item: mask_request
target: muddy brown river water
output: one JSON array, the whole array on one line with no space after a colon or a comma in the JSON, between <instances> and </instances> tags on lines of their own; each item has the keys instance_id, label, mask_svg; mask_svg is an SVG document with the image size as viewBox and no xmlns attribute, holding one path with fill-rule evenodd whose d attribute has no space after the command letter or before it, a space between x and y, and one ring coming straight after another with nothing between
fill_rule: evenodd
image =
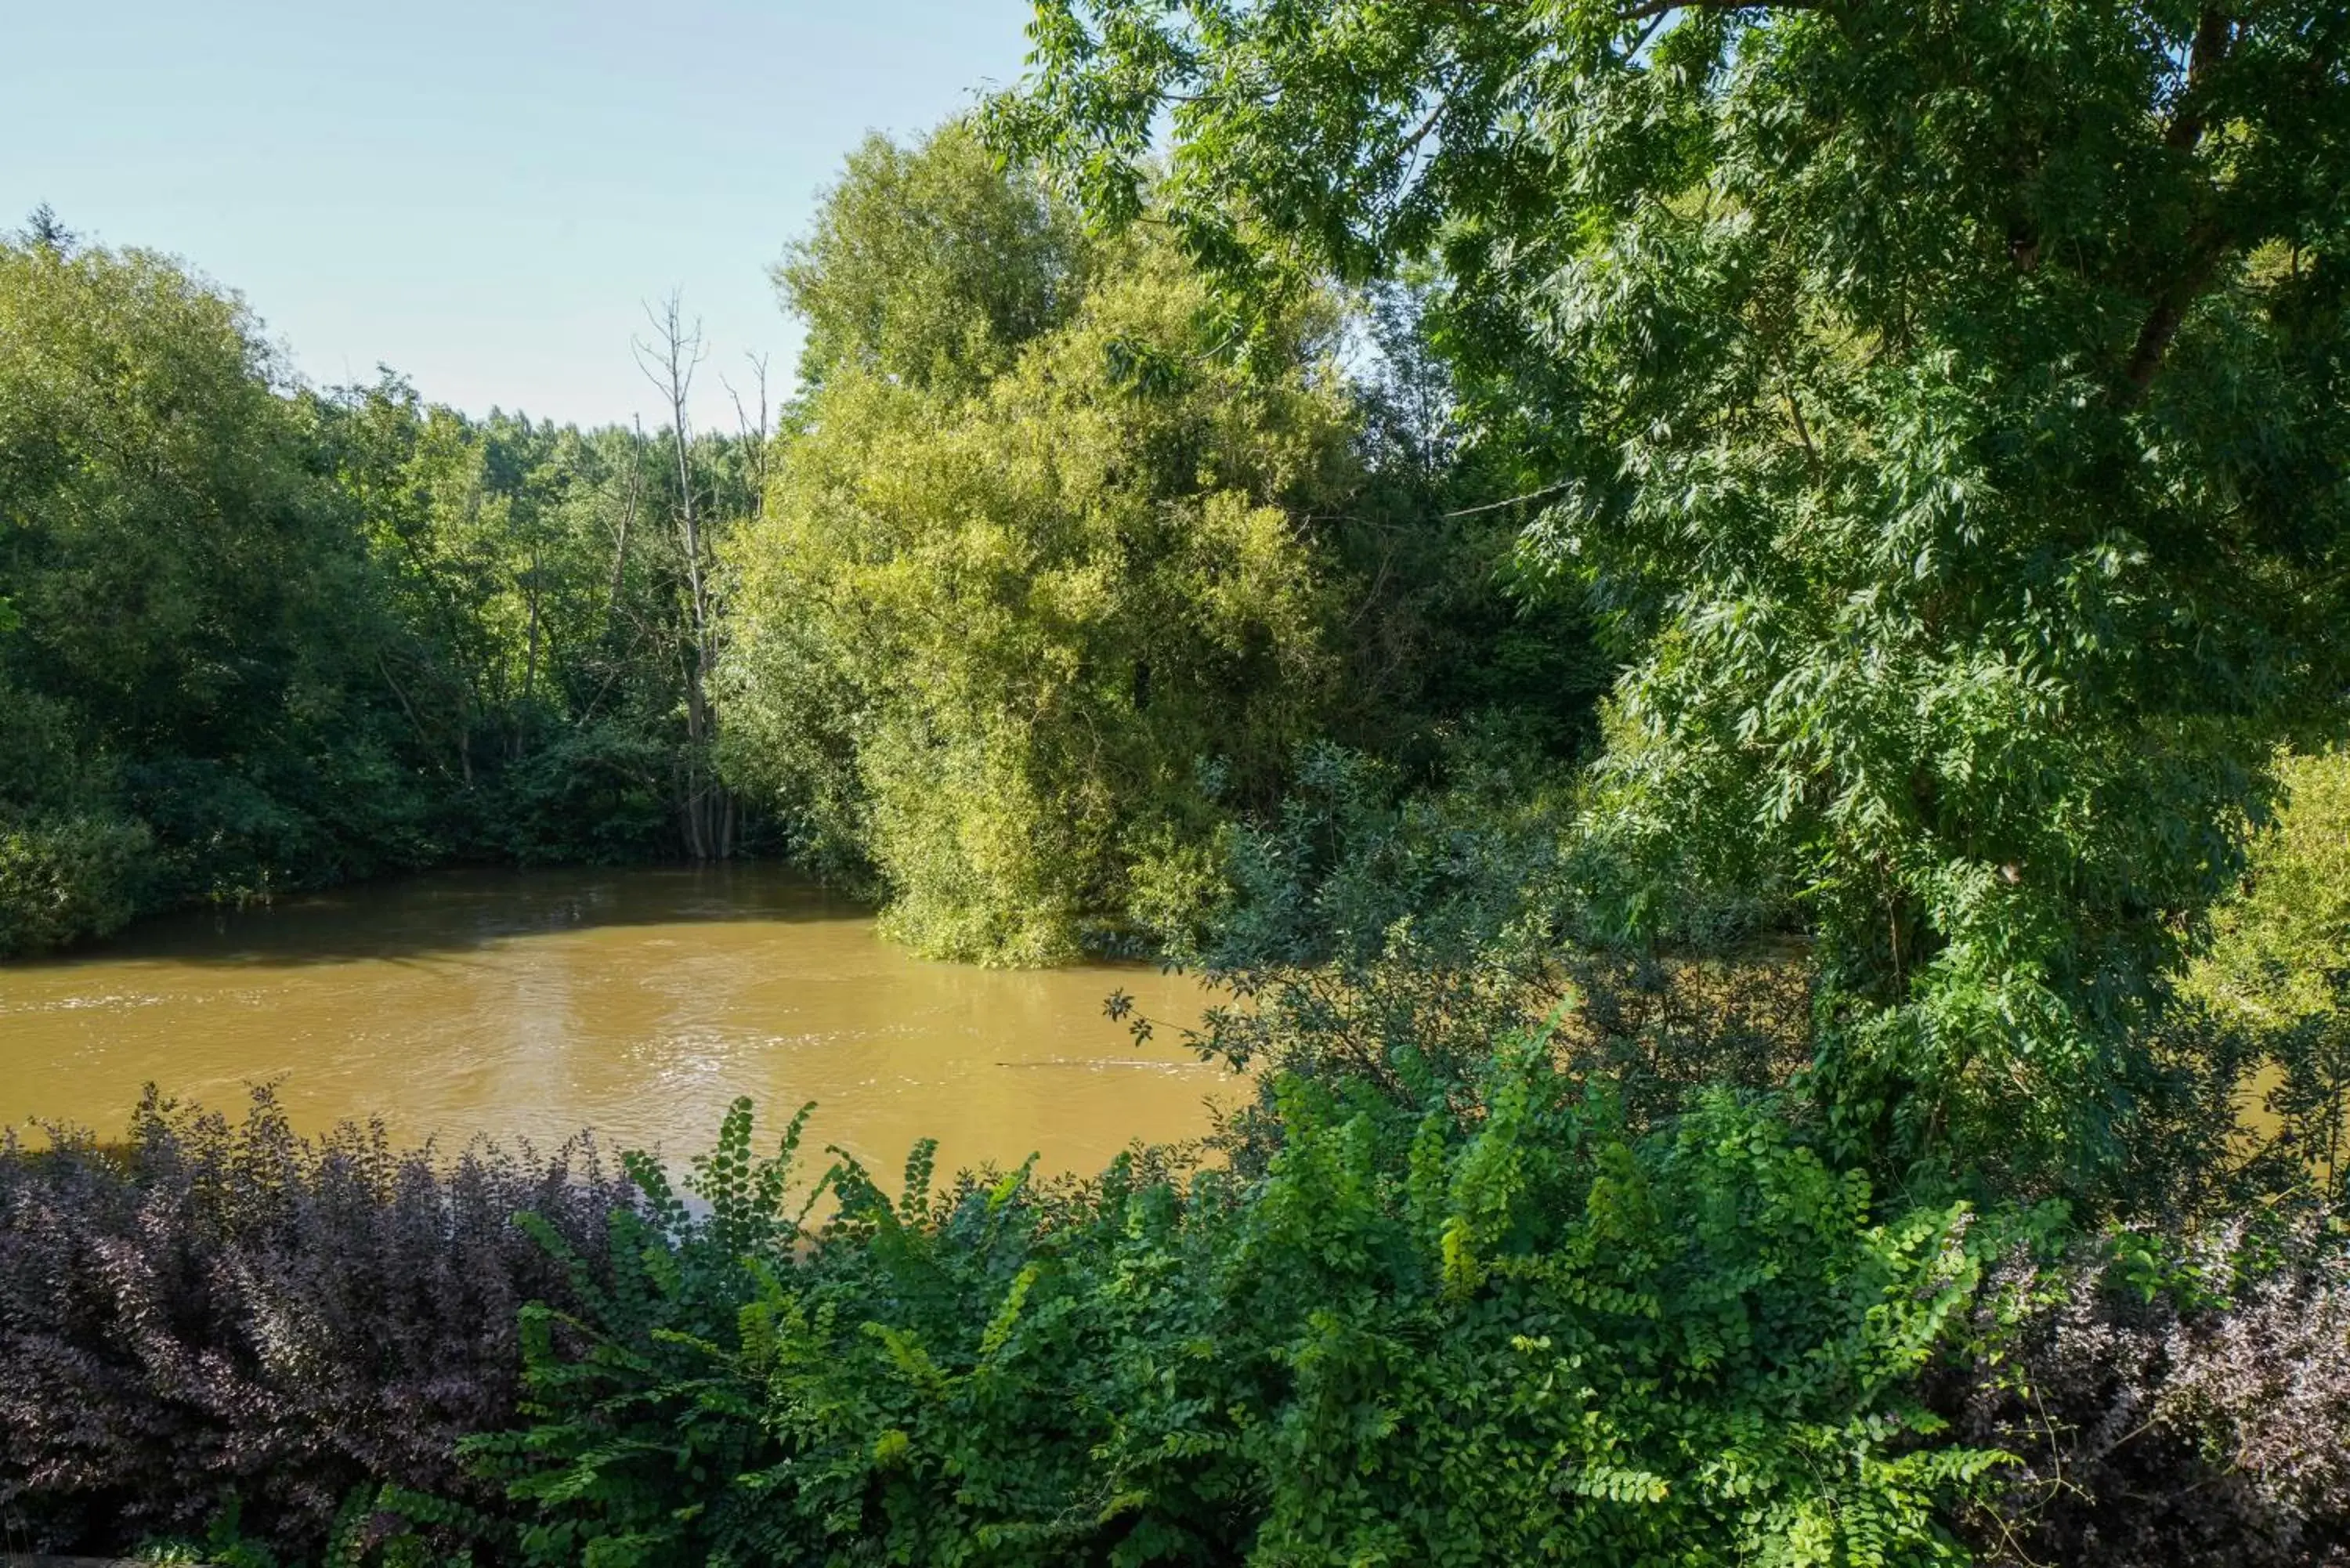
<instances>
[{"instance_id":1,"label":"muddy brown river water","mask_svg":"<svg viewBox=\"0 0 2350 1568\"><path fill-rule=\"evenodd\" d=\"M116 1132L149 1080L170 1094L234 1112L254 1083L272 1080L298 1126L380 1115L401 1140L455 1145L479 1134L550 1142L588 1127L611 1142L681 1158L703 1147L733 1097L753 1095L771 1129L812 1098L811 1146L837 1143L892 1171L917 1137L938 1137L941 1168L1039 1154L1045 1169L1094 1171L1134 1138L1174 1141L1206 1130L1210 1098L1232 1104L1243 1092L1228 1073L1199 1062L1170 1037L1141 1049L1103 1011L1106 996L1123 988L1154 1018L1190 1023L1203 1000L1194 982L1145 967L1095 965L1045 971L999 971L918 961L879 939L869 912L772 867L466 871L293 898L264 909L166 916L64 959L0 963L0 1124L57 1118Z\"/></svg>"}]
</instances>

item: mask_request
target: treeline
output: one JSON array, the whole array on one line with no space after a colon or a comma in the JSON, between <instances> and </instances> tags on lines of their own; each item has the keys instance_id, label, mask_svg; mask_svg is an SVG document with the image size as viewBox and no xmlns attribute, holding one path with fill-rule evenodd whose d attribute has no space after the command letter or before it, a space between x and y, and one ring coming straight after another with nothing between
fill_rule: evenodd
<instances>
[{"instance_id":1,"label":"treeline","mask_svg":"<svg viewBox=\"0 0 2350 1568\"><path fill-rule=\"evenodd\" d=\"M696 726L693 694L707 684L694 584L712 574L722 537L756 510L764 449L761 437L557 428L497 413L478 421L424 402L398 378L325 391L292 385L244 306L162 257L82 246L51 223L0 249L0 952L49 945L187 900L244 901L284 888L466 858L617 860L731 850L743 826L715 781L708 725Z\"/></svg>"},{"instance_id":2,"label":"treeline","mask_svg":"<svg viewBox=\"0 0 2350 1568\"><path fill-rule=\"evenodd\" d=\"M1470 723L1556 760L1586 744L1606 669L1579 615L1529 616L1508 578L1510 521L1458 504L1492 488L1465 444L1409 289L1307 297L1244 356L1201 270L1149 233L1096 234L1032 171L1009 171L959 122L905 148L877 138L855 153L776 283L808 330L796 395L770 413L762 366L735 434L679 432L704 347L673 304L639 351L671 410L665 428L581 431L428 406L399 379L324 391L291 384L242 305L160 256L84 247L46 218L5 250L6 506L15 524L0 542L11 771L0 779L0 951L111 929L137 911L462 859L608 860L782 853L883 901L891 930L931 955L1018 964L1156 947L1199 924L1224 895L1220 835L1274 804L1305 744L1323 738L1403 755L1420 771Z\"/></svg>"}]
</instances>

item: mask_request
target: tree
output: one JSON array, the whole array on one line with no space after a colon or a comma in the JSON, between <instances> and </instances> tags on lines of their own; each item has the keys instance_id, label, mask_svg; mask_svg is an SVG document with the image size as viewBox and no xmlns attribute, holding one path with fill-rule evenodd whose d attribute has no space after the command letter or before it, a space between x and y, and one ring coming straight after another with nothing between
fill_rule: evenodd
<instances>
[{"instance_id":1,"label":"tree","mask_svg":"<svg viewBox=\"0 0 2350 1568\"><path fill-rule=\"evenodd\" d=\"M332 876L400 861L417 802L396 760L397 728L373 670L387 626L366 546L314 464L305 426L279 389L281 373L243 304L153 254L38 242L0 245L0 573L17 626L0 639L0 948L47 943L119 923L135 909L190 898L250 898L303 874Z\"/></svg>"},{"instance_id":2,"label":"tree","mask_svg":"<svg viewBox=\"0 0 2350 1568\"><path fill-rule=\"evenodd\" d=\"M71 250L78 242L78 235L64 226L48 202L43 201L28 215L21 237L24 244L61 254Z\"/></svg>"},{"instance_id":3,"label":"tree","mask_svg":"<svg viewBox=\"0 0 2350 1568\"><path fill-rule=\"evenodd\" d=\"M435 799L438 833L450 852L532 860L639 858L690 852L689 828L712 826L709 765L690 737L697 639L685 528L641 526L648 513L681 518L672 443L617 427L584 432L494 410L483 419L427 404L389 372L378 384L307 397L321 462L369 543L397 635L378 649L379 674L394 696ZM756 467L733 437L690 437L684 471L694 482L695 535L703 547L705 628L710 625L709 526L749 507L743 471Z\"/></svg>"},{"instance_id":4,"label":"tree","mask_svg":"<svg viewBox=\"0 0 2350 1568\"><path fill-rule=\"evenodd\" d=\"M648 311L655 336L635 345L640 367L668 404L671 419L668 433L674 464L673 517L683 573L683 600L689 639L685 681L686 746L681 755L682 822L688 853L695 859L723 859L733 852L735 805L712 767L711 753L717 729L709 690L719 655L719 626L714 586L711 579L712 546L700 483L693 468L688 407L693 377L705 354L700 324L684 325L681 296L672 292L659 312Z\"/></svg>"},{"instance_id":5,"label":"tree","mask_svg":"<svg viewBox=\"0 0 2350 1568\"><path fill-rule=\"evenodd\" d=\"M773 275L784 302L806 323L799 371L804 385L816 386L853 369L913 386L967 392L1005 369L1021 344L1066 319L1085 287L1088 253L1071 210L1052 201L1031 173L1005 175L966 125L951 121L911 148L874 134L849 156L840 182L825 193L811 234L793 244Z\"/></svg>"},{"instance_id":6,"label":"tree","mask_svg":"<svg viewBox=\"0 0 2350 1568\"><path fill-rule=\"evenodd\" d=\"M1086 261L1091 284L1065 323L1006 346L988 312L1000 278L961 304L972 329L941 338L1003 353L1001 374L972 384L889 372L889 324L868 322L880 339L837 339L837 358L795 417L763 517L734 552L742 589L729 671L732 767L796 819L805 851L821 863L878 871L892 931L934 955L1017 963L1057 962L1095 940L1191 909L1211 883L1209 846L1233 804L1263 800L1326 696L1328 586L1295 503L1330 486L1347 461L1348 406L1329 378L1313 376L1315 319L1292 317L1286 369L1259 376L1221 355L1201 283L1166 247L1137 239ZM962 179L1008 186L951 132L914 154L869 159L830 200L869 221L880 200L916 199L929 184L898 176L938 156ZM948 232L917 210L881 227ZM969 193L943 202L950 213L990 203ZM831 297L829 278L803 277L816 298Z\"/></svg>"},{"instance_id":7,"label":"tree","mask_svg":"<svg viewBox=\"0 0 2350 1568\"><path fill-rule=\"evenodd\" d=\"M2345 225L2350 12L2312 0L2250 6L1970 0L1946 5L1514 5L1406 0L1153 4L1045 0L1032 80L990 110L1000 144L1051 161L1107 220L1139 211L1156 116L1172 115L1173 153L1156 198L1185 244L1258 314L1324 275L1361 279L1424 258L1442 275L1440 330L1488 437L1517 453L1528 558L1578 584L1613 625L1621 659L1602 826L1657 857L1697 852L1724 875L1778 870L1804 895L1835 1001L1817 1065L1846 1148L1899 1162L1958 1147L2030 1181L2097 1157L2132 1065L2126 1041L2267 801L2269 746L2293 725L2334 722L2344 680Z\"/></svg>"}]
</instances>

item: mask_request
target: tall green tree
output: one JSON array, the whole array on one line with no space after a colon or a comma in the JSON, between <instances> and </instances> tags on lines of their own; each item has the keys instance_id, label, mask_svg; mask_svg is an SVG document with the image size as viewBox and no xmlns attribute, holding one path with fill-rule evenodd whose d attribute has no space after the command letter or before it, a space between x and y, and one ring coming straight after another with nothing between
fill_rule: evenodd
<instances>
[{"instance_id":1,"label":"tall green tree","mask_svg":"<svg viewBox=\"0 0 2350 1568\"><path fill-rule=\"evenodd\" d=\"M1835 1002L1818 1064L1846 1147L1900 1161L1958 1146L2030 1181L2097 1157L2136 1066L2126 1046L2199 910L2234 874L2280 733L2335 718L2345 673L2345 206L2350 179L2350 11L2321 0L2227 5L1958 0L1947 5L1457 4L1451 0L1045 0L1031 80L991 111L1000 143L1050 161L1103 219L1136 216L1146 196L1247 316L1315 284L1428 262L1441 276L1440 328L1490 438L1517 454L1528 559L1579 585L1613 628L1621 657L1600 826L1648 852L1789 877L1809 907ZM1163 177L1149 153L1162 115L1174 133Z\"/></svg>"},{"instance_id":2,"label":"tall green tree","mask_svg":"<svg viewBox=\"0 0 2350 1568\"><path fill-rule=\"evenodd\" d=\"M415 811L381 692L369 670L386 625L368 551L321 476L278 367L243 304L153 254L75 248L54 224L20 244L0 244L0 587L14 628L0 636L0 726L9 740L0 774L0 829L8 846L0 948L41 943L117 923L143 901L254 896L305 873L339 875L399 859Z\"/></svg>"},{"instance_id":3,"label":"tall green tree","mask_svg":"<svg viewBox=\"0 0 2350 1568\"><path fill-rule=\"evenodd\" d=\"M988 278L977 295L953 293L965 271L957 213L1042 198L980 158L952 127L910 153L860 154L817 232L835 234L853 220L891 234L944 232L928 262L943 293L913 288L944 355L899 363L889 320L852 317L834 325L830 358L784 450L764 515L735 554L742 594L732 670L736 774L794 813L815 856L878 871L893 931L939 956L1024 963L1063 961L1092 939L1194 910L1214 889L1211 846L1232 801L1264 794L1325 696L1328 586L1297 505L1348 462L1349 406L1330 378L1315 374L1315 320L1294 314L1281 371L1257 375L1219 354L1210 299L1193 272L1164 244L1120 241L1085 258L1092 282L1062 320L994 314L1002 295L1044 297L1057 283ZM822 265L862 269L867 251L810 250L785 286L817 322L839 294ZM1055 278L1069 263L1055 244L1005 261ZM916 205L879 223L874 214L900 200ZM944 300L954 302L967 326L950 331Z\"/></svg>"},{"instance_id":4,"label":"tall green tree","mask_svg":"<svg viewBox=\"0 0 2350 1568\"><path fill-rule=\"evenodd\" d=\"M967 124L951 120L912 147L873 134L847 157L841 179L826 192L810 232L792 245L774 274L778 289L806 327L799 378L816 387L845 371L863 371L895 382L951 392L968 392L1007 368L1022 344L1066 319L1084 290L1092 253L1074 212L1026 174L1006 177Z\"/></svg>"}]
</instances>

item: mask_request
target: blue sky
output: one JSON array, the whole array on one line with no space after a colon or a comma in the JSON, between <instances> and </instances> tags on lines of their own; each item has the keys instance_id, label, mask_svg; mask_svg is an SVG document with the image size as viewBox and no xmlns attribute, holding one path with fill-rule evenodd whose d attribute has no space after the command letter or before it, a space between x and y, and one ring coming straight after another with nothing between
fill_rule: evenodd
<instances>
[{"instance_id":1,"label":"blue sky","mask_svg":"<svg viewBox=\"0 0 2350 1568\"><path fill-rule=\"evenodd\" d=\"M244 0L13 0L0 52L0 229L44 201L86 239L164 250L245 297L311 381L369 379L378 362L407 373L426 397L479 412L496 405L565 421L619 421L656 408L629 351L644 304L679 287L712 349L696 394L698 421L733 422L718 370L742 380L745 352L770 353L780 383L796 350L797 330L776 306L765 269L807 222L816 192L867 130L916 132L970 102L976 88L1016 79L1024 52L1024 0L666 0L660 5L502 0L281 4Z\"/></svg>"}]
</instances>

